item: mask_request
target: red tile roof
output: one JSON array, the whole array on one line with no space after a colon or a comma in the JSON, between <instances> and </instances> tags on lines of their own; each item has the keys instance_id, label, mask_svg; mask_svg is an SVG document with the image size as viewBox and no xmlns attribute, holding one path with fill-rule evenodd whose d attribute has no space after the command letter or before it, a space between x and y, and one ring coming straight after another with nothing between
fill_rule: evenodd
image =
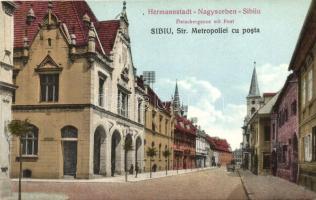
<instances>
[{"instance_id":1,"label":"red tile roof","mask_svg":"<svg viewBox=\"0 0 316 200\"><path fill-rule=\"evenodd\" d=\"M113 48L115 40L117 34L117 30L119 29L120 24L119 20L112 20L108 21L102 21L95 24L96 30L98 33L99 38L101 42L103 48L106 54L109 54L110 52Z\"/></svg>"},{"instance_id":2,"label":"red tile roof","mask_svg":"<svg viewBox=\"0 0 316 200\"><path fill-rule=\"evenodd\" d=\"M226 140L227 139L222 139L214 137L207 136L206 138L207 140L211 145L214 151L215 150L225 152L231 152L230 146Z\"/></svg>"},{"instance_id":3,"label":"red tile roof","mask_svg":"<svg viewBox=\"0 0 316 200\"><path fill-rule=\"evenodd\" d=\"M197 129L193 124L191 121L184 117L177 115L176 114L176 118L177 124L176 122L175 127L176 131L185 133L189 134L196 135L196 131ZM183 125L182 127L180 123L184 124ZM189 128L186 127L188 126Z\"/></svg>"},{"instance_id":4,"label":"red tile roof","mask_svg":"<svg viewBox=\"0 0 316 200\"><path fill-rule=\"evenodd\" d=\"M82 17L86 14L90 17L90 21L94 23L104 50L107 55L112 49L119 25L119 20L105 21L98 21L94 14L88 5L85 1L52 1L52 13L62 22L60 23L65 23L67 27L70 34L76 34L76 42L78 46L87 44L88 38L88 28L84 24ZM48 10L48 1L19 1L15 3L19 6L18 7L14 15L14 47L17 48L23 47L23 39L26 34L28 39L30 46L37 34L39 25L43 23L43 20L47 14ZM28 12L31 7L34 12L36 18L29 26L26 22L26 17ZM100 50L99 46L97 43L97 49Z\"/></svg>"}]
</instances>

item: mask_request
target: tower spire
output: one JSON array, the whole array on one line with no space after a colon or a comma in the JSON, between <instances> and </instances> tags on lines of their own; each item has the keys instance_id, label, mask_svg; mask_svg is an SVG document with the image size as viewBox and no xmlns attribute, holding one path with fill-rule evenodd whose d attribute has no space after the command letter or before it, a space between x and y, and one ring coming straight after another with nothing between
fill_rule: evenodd
<instances>
[{"instance_id":1,"label":"tower spire","mask_svg":"<svg viewBox=\"0 0 316 200\"><path fill-rule=\"evenodd\" d=\"M249 91L248 97L253 97L260 96L259 86L258 83L256 71L256 62L254 62L254 67L252 75L251 83Z\"/></svg>"},{"instance_id":2,"label":"tower spire","mask_svg":"<svg viewBox=\"0 0 316 200\"><path fill-rule=\"evenodd\" d=\"M180 100L177 81L176 79L175 93L174 94L173 105L175 113L180 114L180 108L181 110L180 106L181 108L180 104Z\"/></svg>"}]
</instances>

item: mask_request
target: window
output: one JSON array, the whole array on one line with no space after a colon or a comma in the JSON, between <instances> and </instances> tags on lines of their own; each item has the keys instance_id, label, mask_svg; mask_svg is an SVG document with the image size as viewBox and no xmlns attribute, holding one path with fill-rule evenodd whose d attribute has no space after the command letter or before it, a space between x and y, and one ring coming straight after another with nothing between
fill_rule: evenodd
<instances>
[{"instance_id":1,"label":"window","mask_svg":"<svg viewBox=\"0 0 316 200\"><path fill-rule=\"evenodd\" d=\"M272 131L273 135L272 133L272 139L275 140L275 124L273 122L272 127Z\"/></svg>"},{"instance_id":2,"label":"window","mask_svg":"<svg viewBox=\"0 0 316 200\"><path fill-rule=\"evenodd\" d=\"M41 101L44 102L56 102L58 101L59 83L59 74L41 74L40 77L41 98Z\"/></svg>"},{"instance_id":3,"label":"window","mask_svg":"<svg viewBox=\"0 0 316 200\"><path fill-rule=\"evenodd\" d=\"M152 147L156 146L155 145L154 141L153 143L152 141Z\"/></svg>"},{"instance_id":4,"label":"window","mask_svg":"<svg viewBox=\"0 0 316 200\"><path fill-rule=\"evenodd\" d=\"M255 101L253 99L252 104L255 104Z\"/></svg>"},{"instance_id":5,"label":"window","mask_svg":"<svg viewBox=\"0 0 316 200\"><path fill-rule=\"evenodd\" d=\"M313 93L312 94L313 88L313 79L312 81L313 77L313 70L310 70L308 73L308 84L307 88L308 86L307 96L307 100L310 101L312 99Z\"/></svg>"},{"instance_id":6,"label":"window","mask_svg":"<svg viewBox=\"0 0 316 200\"><path fill-rule=\"evenodd\" d=\"M166 118L165 123L165 134L168 135L168 120Z\"/></svg>"},{"instance_id":7,"label":"window","mask_svg":"<svg viewBox=\"0 0 316 200\"><path fill-rule=\"evenodd\" d=\"M26 156L33 155L37 155L38 151L38 130L35 126L31 126L31 128L29 132L21 137L22 147L22 155Z\"/></svg>"},{"instance_id":8,"label":"window","mask_svg":"<svg viewBox=\"0 0 316 200\"><path fill-rule=\"evenodd\" d=\"M51 38L48 38L48 46L51 46Z\"/></svg>"},{"instance_id":9,"label":"window","mask_svg":"<svg viewBox=\"0 0 316 200\"><path fill-rule=\"evenodd\" d=\"M289 121L288 120L288 109L286 108L284 112L286 113L284 113L285 117L285 122Z\"/></svg>"},{"instance_id":10,"label":"window","mask_svg":"<svg viewBox=\"0 0 316 200\"><path fill-rule=\"evenodd\" d=\"M283 145L282 148L282 162L285 163L287 159L287 145Z\"/></svg>"},{"instance_id":11,"label":"window","mask_svg":"<svg viewBox=\"0 0 316 200\"><path fill-rule=\"evenodd\" d=\"M264 129L264 141L270 141L270 126L265 126Z\"/></svg>"},{"instance_id":12,"label":"window","mask_svg":"<svg viewBox=\"0 0 316 200\"><path fill-rule=\"evenodd\" d=\"M104 86L105 80L103 78L99 77L99 85L98 98L99 96L98 100L99 106L104 106Z\"/></svg>"},{"instance_id":13,"label":"window","mask_svg":"<svg viewBox=\"0 0 316 200\"><path fill-rule=\"evenodd\" d=\"M162 123L163 117L161 115L159 118L159 131L161 134L162 130Z\"/></svg>"},{"instance_id":14,"label":"window","mask_svg":"<svg viewBox=\"0 0 316 200\"><path fill-rule=\"evenodd\" d=\"M161 144L159 144L159 159L161 159Z\"/></svg>"},{"instance_id":15,"label":"window","mask_svg":"<svg viewBox=\"0 0 316 200\"><path fill-rule=\"evenodd\" d=\"M152 130L155 131L156 131L156 127L155 122L156 112L154 111L152 111Z\"/></svg>"},{"instance_id":16,"label":"window","mask_svg":"<svg viewBox=\"0 0 316 200\"><path fill-rule=\"evenodd\" d=\"M251 114L254 114L255 112L255 108L253 108L255 107L251 108Z\"/></svg>"},{"instance_id":17,"label":"window","mask_svg":"<svg viewBox=\"0 0 316 200\"><path fill-rule=\"evenodd\" d=\"M302 77L302 88L301 92L303 93L301 93L302 107L306 106L305 105L305 100L306 102L305 96L306 98L305 94L306 96L306 82L305 77Z\"/></svg>"},{"instance_id":18,"label":"window","mask_svg":"<svg viewBox=\"0 0 316 200\"><path fill-rule=\"evenodd\" d=\"M128 116L128 94L125 93L120 90L118 90L118 114L127 118Z\"/></svg>"},{"instance_id":19,"label":"window","mask_svg":"<svg viewBox=\"0 0 316 200\"><path fill-rule=\"evenodd\" d=\"M137 114L138 123L141 123L141 108L142 110L141 106L142 104L141 100L138 100L138 104L137 109L138 107Z\"/></svg>"},{"instance_id":20,"label":"window","mask_svg":"<svg viewBox=\"0 0 316 200\"><path fill-rule=\"evenodd\" d=\"M264 153L263 156L263 169L270 169L270 154Z\"/></svg>"},{"instance_id":21,"label":"window","mask_svg":"<svg viewBox=\"0 0 316 200\"><path fill-rule=\"evenodd\" d=\"M291 105L291 107L292 115L296 115L297 109L297 105L295 104L297 104L296 100L294 100Z\"/></svg>"},{"instance_id":22,"label":"window","mask_svg":"<svg viewBox=\"0 0 316 200\"><path fill-rule=\"evenodd\" d=\"M312 157L315 162L316 160L316 127L313 127L312 132L313 130L312 137Z\"/></svg>"},{"instance_id":23,"label":"window","mask_svg":"<svg viewBox=\"0 0 316 200\"><path fill-rule=\"evenodd\" d=\"M304 137L304 160L307 161L311 161L312 157L311 144L311 135L308 135Z\"/></svg>"},{"instance_id":24,"label":"window","mask_svg":"<svg viewBox=\"0 0 316 200\"><path fill-rule=\"evenodd\" d=\"M64 126L66 127L62 128L61 133L62 134L62 138L77 138L78 136L78 132L77 128L76 128L72 126Z\"/></svg>"}]
</instances>

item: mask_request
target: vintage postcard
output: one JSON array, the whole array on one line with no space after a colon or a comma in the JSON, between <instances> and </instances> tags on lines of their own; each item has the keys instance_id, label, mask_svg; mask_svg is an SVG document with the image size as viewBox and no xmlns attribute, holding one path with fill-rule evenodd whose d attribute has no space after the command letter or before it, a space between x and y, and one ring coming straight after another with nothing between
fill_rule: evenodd
<instances>
[{"instance_id":1,"label":"vintage postcard","mask_svg":"<svg viewBox=\"0 0 316 200\"><path fill-rule=\"evenodd\" d=\"M316 0L158 0L8 1L0 0L0 199L9 200L167 200L268 199L316 199L316 61Z\"/></svg>"}]
</instances>

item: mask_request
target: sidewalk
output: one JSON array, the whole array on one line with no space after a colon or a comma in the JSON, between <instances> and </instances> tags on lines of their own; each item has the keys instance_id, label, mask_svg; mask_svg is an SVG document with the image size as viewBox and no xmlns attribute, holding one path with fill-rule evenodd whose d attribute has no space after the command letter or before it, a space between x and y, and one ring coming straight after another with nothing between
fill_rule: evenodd
<instances>
[{"instance_id":1,"label":"sidewalk","mask_svg":"<svg viewBox=\"0 0 316 200\"><path fill-rule=\"evenodd\" d=\"M24 200L68 200L69 198L69 197L63 194L50 193L46 193L28 192L26 193L22 192L21 198ZM9 198L3 200L17 200L18 198L18 193L13 193L13 196Z\"/></svg>"},{"instance_id":2,"label":"sidewalk","mask_svg":"<svg viewBox=\"0 0 316 200\"><path fill-rule=\"evenodd\" d=\"M24 178L23 177L22 182L74 182L78 183L83 182L83 183L90 182L88 183L106 182L125 183L125 174L117 176L111 177L103 177L103 176L92 178L94 179L40 179ZM208 167L206 168L187 169L179 170L169 170L167 176L172 176L184 174L194 172L211 169L213 169L213 167ZM145 173L141 173L137 175L137 178L135 178L135 174L131 175L128 175L128 182L134 182L148 180L150 179L150 174L151 173L147 172ZM152 177L151 179L161 178L166 177L166 171L160 171L158 172L152 172ZM10 179L14 182L16 182L19 180L17 179Z\"/></svg>"},{"instance_id":3,"label":"sidewalk","mask_svg":"<svg viewBox=\"0 0 316 200\"><path fill-rule=\"evenodd\" d=\"M277 177L271 176L257 176L248 171L239 170L240 175L248 196L250 200L256 199L316 199L316 193L304 188L304 187L298 185L283 179Z\"/></svg>"}]
</instances>

